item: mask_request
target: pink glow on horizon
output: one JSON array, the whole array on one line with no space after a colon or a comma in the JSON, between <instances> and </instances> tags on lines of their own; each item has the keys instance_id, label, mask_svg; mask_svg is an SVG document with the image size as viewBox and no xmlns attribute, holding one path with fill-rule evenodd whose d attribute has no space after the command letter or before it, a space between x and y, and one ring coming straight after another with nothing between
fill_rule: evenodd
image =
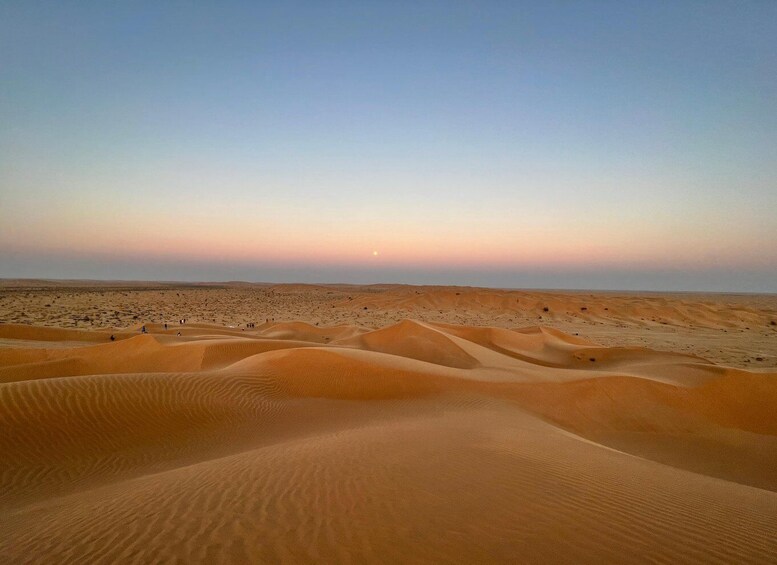
<instances>
[{"instance_id":1,"label":"pink glow on horizon","mask_svg":"<svg viewBox=\"0 0 777 565\"><path fill-rule=\"evenodd\" d=\"M217 198L215 189L211 199L180 200L148 193L142 202L129 198L123 206L101 199L101 193L40 204L32 200L0 224L0 249L21 254L61 257L97 257L107 260L147 260L324 267L341 266L363 269L474 270L506 270L522 268L551 270L632 269L770 268L777 263L777 246L766 245L772 224L752 222L744 212L731 208L721 224L719 212L705 212L695 217L669 213L658 207L619 213L586 213L562 203L546 209L540 206L472 208L460 203L417 205L385 199L369 205L347 202L331 207L323 200L235 201ZM723 225L724 229L710 230L709 225Z\"/></svg>"},{"instance_id":2,"label":"pink glow on horizon","mask_svg":"<svg viewBox=\"0 0 777 565\"><path fill-rule=\"evenodd\" d=\"M223 232L216 230L186 231L145 228L133 232L85 230L79 233L51 230L39 230L34 234L21 234L8 249L23 253L43 252L64 256L95 256L138 260L155 259L200 262L222 262L325 266L341 265L382 268L407 267L437 269L451 268L468 269L506 269L520 267L547 269L612 267L621 268L701 268L725 263L734 266L761 266L774 261L773 254L748 253L746 243L733 241L724 246L679 238L647 238L642 241L607 241L605 237L575 237L567 232L543 235L533 238L520 234L490 235L478 240L468 234L427 234L423 237L415 234L366 234L361 238L351 234L325 234L314 236L289 230L279 233Z\"/></svg>"},{"instance_id":3,"label":"pink glow on horizon","mask_svg":"<svg viewBox=\"0 0 777 565\"><path fill-rule=\"evenodd\" d=\"M762 232L744 227L733 236L730 232L708 233L706 226L689 224L663 225L658 221L615 217L602 221L595 217L559 217L550 221L544 216L531 215L514 218L509 214L487 218L473 214L457 213L455 219L401 214L401 210L379 209L339 216L325 213L285 210L277 214L253 216L250 211L235 207L232 214L177 214L159 210L128 210L120 216L102 207L70 204L64 207L30 208L28 217L18 217L0 227L0 248L20 253L46 253L61 257L87 256L122 259L282 265L349 266L362 268L493 269L533 268L537 269L656 268L696 269L726 265L732 267L767 267L777 262L777 247L764 248Z\"/></svg>"}]
</instances>

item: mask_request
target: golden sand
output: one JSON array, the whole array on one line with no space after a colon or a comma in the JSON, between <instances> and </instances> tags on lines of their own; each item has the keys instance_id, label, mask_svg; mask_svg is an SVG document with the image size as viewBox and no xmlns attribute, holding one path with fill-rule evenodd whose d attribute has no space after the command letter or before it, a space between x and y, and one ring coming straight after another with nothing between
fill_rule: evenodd
<instances>
[{"instance_id":1,"label":"golden sand","mask_svg":"<svg viewBox=\"0 0 777 565\"><path fill-rule=\"evenodd\" d=\"M459 288L304 286L59 285L7 282L0 292L0 489L0 561L11 563L160 562L627 562L768 563L777 561L777 332L774 296L551 293Z\"/></svg>"}]
</instances>

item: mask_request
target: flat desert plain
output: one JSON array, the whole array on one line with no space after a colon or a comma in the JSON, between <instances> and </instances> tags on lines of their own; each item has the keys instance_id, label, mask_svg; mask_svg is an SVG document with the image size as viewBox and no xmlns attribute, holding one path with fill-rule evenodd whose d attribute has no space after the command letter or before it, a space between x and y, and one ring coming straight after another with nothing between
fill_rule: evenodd
<instances>
[{"instance_id":1,"label":"flat desert plain","mask_svg":"<svg viewBox=\"0 0 777 565\"><path fill-rule=\"evenodd\" d=\"M777 296L526 291L450 287L120 283L5 281L0 286L0 560L9 563L292 562L509 563L777 563Z\"/></svg>"}]
</instances>

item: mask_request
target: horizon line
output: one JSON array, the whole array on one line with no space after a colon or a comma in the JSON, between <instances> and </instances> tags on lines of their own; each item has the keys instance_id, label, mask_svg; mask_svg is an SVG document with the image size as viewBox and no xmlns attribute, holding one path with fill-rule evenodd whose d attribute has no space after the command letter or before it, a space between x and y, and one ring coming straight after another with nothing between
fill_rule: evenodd
<instances>
[{"instance_id":1,"label":"horizon line","mask_svg":"<svg viewBox=\"0 0 777 565\"><path fill-rule=\"evenodd\" d=\"M593 289L565 287L510 287L488 286L445 284L422 284L391 282L356 283L340 282L296 282L292 281L280 282L253 281L239 280L212 281L201 280L197 281L130 279L74 278L44 278L0 277L0 282L17 281L27 283L37 283L56 282L69 283L146 284L192 286L217 286L242 285L272 287L281 286L335 287L333 286L362 287L385 286L422 288L458 288L478 290L493 290L519 292L579 292L602 293L647 294L704 294L727 295L777 295L777 292L761 291L724 291L702 290L673 290L625 289L611 288ZM15 288L10 285L6 288Z\"/></svg>"}]
</instances>

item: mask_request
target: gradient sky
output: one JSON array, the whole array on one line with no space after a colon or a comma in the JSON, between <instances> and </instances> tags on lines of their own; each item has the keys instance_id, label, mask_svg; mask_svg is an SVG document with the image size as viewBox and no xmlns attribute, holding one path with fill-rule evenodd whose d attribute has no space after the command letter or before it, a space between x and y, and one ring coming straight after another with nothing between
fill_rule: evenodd
<instances>
[{"instance_id":1,"label":"gradient sky","mask_svg":"<svg viewBox=\"0 0 777 565\"><path fill-rule=\"evenodd\" d=\"M777 291L777 1L758 2L312 2L116 3L4 1L0 5L0 277L476 284L485 286L669 290Z\"/></svg>"}]
</instances>

